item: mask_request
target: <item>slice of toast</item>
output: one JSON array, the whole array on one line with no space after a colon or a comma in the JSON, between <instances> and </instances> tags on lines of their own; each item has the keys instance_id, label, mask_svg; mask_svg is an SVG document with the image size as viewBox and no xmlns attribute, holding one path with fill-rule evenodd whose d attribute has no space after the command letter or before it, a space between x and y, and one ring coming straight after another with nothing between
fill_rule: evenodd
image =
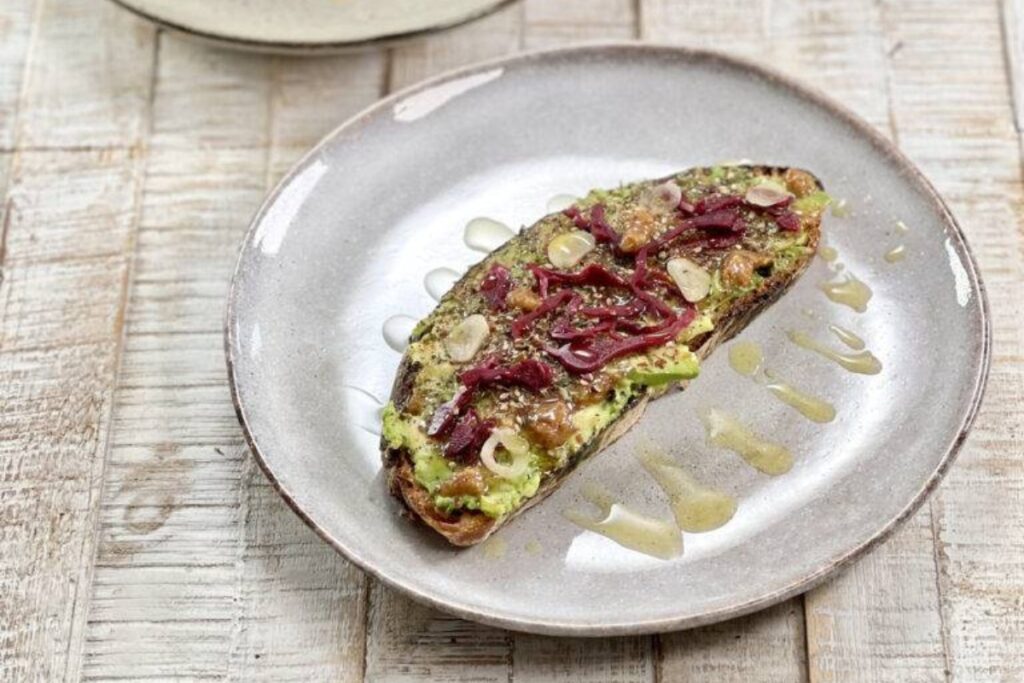
<instances>
[{"instance_id":1,"label":"slice of toast","mask_svg":"<svg viewBox=\"0 0 1024 683\"><path fill-rule=\"evenodd\" d=\"M390 488L411 514L458 546L475 545L555 489L578 465L619 438L639 420L648 402L694 377L698 363L784 293L804 271L816 251L828 198L816 177L799 169L739 165L692 169L669 177L593 192L566 211L546 216L471 268L415 329L399 369L383 424L382 450Z\"/></svg>"}]
</instances>

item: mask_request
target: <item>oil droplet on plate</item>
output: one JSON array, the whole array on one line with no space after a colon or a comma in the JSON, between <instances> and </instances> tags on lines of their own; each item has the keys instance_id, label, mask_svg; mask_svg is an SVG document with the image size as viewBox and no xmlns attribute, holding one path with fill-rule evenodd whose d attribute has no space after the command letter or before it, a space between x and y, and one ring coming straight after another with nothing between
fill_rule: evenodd
<instances>
[{"instance_id":1,"label":"oil droplet on plate","mask_svg":"<svg viewBox=\"0 0 1024 683\"><path fill-rule=\"evenodd\" d=\"M864 340L851 331L833 324L829 324L828 328L840 341L850 348L856 350L863 350L866 346Z\"/></svg>"},{"instance_id":2,"label":"oil droplet on plate","mask_svg":"<svg viewBox=\"0 0 1024 683\"><path fill-rule=\"evenodd\" d=\"M835 261L838 257L838 252L835 248L828 246L822 246L819 250L819 255L826 261L831 263Z\"/></svg>"},{"instance_id":3,"label":"oil droplet on plate","mask_svg":"<svg viewBox=\"0 0 1024 683\"><path fill-rule=\"evenodd\" d=\"M763 362L763 354L760 346L755 342L736 342L730 347L728 356L730 365L737 373L747 376L754 376L760 368Z\"/></svg>"},{"instance_id":4,"label":"oil droplet on plate","mask_svg":"<svg viewBox=\"0 0 1024 683\"><path fill-rule=\"evenodd\" d=\"M438 301L451 289L461 276L458 272L450 268L440 267L428 272L424 278L424 286L428 294L434 299Z\"/></svg>"},{"instance_id":5,"label":"oil droplet on plate","mask_svg":"<svg viewBox=\"0 0 1024 683\"><path fill-rule=\"evenodd\" d=\"M505 556L507 549L507 542L503 539L499 537L493 537L484 542L483 547L484 556L490 559L500 559Z\"/></svg>"},{"instance_id":6,"label":"oil droplet on plate","mask_svg":"<svg viewBox=\"0 0 1024 683\"><path fill-rule=\"evenodd\" d=\"M842 353L830 349L801 331L789 330L786 334L794 344L800 347L811 351L831 360L850 372L861 374L872 375L880 373L882 369L881 363L870 351L864 350L853 353Z\"/></svg>"},{"instance_id":7,"label":"oil droplet on plate","mask_svg":"<svg viewBox=\"0 0 1024 683\"><path fill-rule=\"evenodd\" d=\"M649 449L637 456L641 463L662 489L669 497L672 510L677 524L683 531L696 533L709 531L719 528L732 519L737 509L737 502L733 497L723 492L702 484L666 454Z\"/></svg>"},{"instance_id":8,"label":"oil droplet on plate","mask_svg":"<svg viewBox=\"0 0 1024 683\"><path fill-rule=\"evenodd\" d=\"M848 272L841 280L821 283L819 287L831 301L847 306L858 312L864 313L867 309L867 305L872 296L871 288Z\"/></svg>"},{"instance_id":9,"label":"oil droplet on plate","mask_svg":"<svg viewBox=\"0 0 1024 683\"><path fill-rule=\"evenodd\" d=\"M657 558L667 560L681 556L683 549L682 534L675 523L650 517L636 512L615 501L607 491L596 485L591 484L584 487L583 495L586 500L601 510L601 517L597 519L576 509L565 510L563 514L570 521L580 527L601 535L626 548Z\"/></svg>"},{"instance_id":10,"label":"oil droplet on plate","mask_svg":"<svg viewBox=\"0 0 1024 683\"><path fill-rule=\"evenodd\" d=\"M884 256L884 259L889 263L897 263L905 259L905 246L901 244L888 251Z\"/></svg>"},{"instance_id":11,"label":"oil droplet on plate","mask_svg":"<svg viewBox=\"0 0 1024 683\"><path fill-rule=\"evenodd\" d=\"M416 319L406 315L396 315L387 319L383 324L382 333L385 341L390 348L400 353L404 352L409 343L409 339L418 322Z\"/></svg>"},{"instance_id":12,"label":"oil droplet on plate","mask_svg":"<svg viewBox=\"0 0 1024 683\"><path fill-rule=\"evenodd\" d=\"M525 549L527 553L534 556L538 555L542 552L543 548L540 542L534 539L529 541L525 545Z\"/></svg>"},{"instance_id":13,"label":"oil droplet on plate","mask_svg":"<svg viewBox=\"0 0 1024 683\"><path fill-rule=\"evenodd\" d=\"M901 220L896 222L897 231L904 234L909 232L909 227Z\"/></svg>"},{"instance_id":14,"label":"oil droplet on plate","mask_svg":"<svg viewBox=\"0 0 1024 683\"><path fill-rule=\"evenodd\" d=\"M835 419L836 411L832 405L821 399L799 390L787 383L780 380L766 371L769 381L765 386L780 400L795 409L808 419L818 423L827 423Z\"/></svg>"},{"instance_id":15,"label":"oil droplet on plate","mask_svg":"<svg viewBox=\"0 0 1024 683\"><path fill-rule=\"evenodd\" d=\"M848 201L844 198L841 198L831 204L831 212L833 216L841 218L849 217L850 213L850 209Z\"/></svg>"},{"instance_id":16,"label":"oil droplet on plate","mask_svg":"<svg viewBox=\"0 0 1024 683\"><path fill-rule=\"evenodd\" d=\"M578 200L578 198L572 195L566 194L559 194L550 198L546 205L547 211L550 213L554 213L562 211L574 205Z\"/></svg>"},{"instance_id":17,"label":"oil droplet on plate","mask_svg":"<svg viewBox=\"0 0 1024 683\"><path fill-rule=\"evenodd\" d=\"M506 242L517 233L503 223L486 217L472 219L466 226L464 233L464 242L471 249L485 253L490 253Z\"/></svg>"},{"instance_id":18,"label":"oil droplet on plate","mask_svg":"<svg viewBox=\"0 0 1024 683\"><path fill-rule=\"evenodd\" d=\"M700 416L705 428L708 441L713 444L731 450L739 455L753 467L766 474L775 476L789 471L793 464L793 455L783 446L763 440L732 416L718 409L712 408L701 412Z\"/></svg>"}]
</instances>

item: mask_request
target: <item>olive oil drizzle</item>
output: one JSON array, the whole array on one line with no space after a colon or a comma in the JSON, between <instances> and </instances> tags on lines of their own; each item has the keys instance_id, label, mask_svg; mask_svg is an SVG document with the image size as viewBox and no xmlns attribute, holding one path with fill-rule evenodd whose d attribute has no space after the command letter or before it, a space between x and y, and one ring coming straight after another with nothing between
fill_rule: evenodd
<instances>
[{"instance_id":1,"label":"olive oil drizzle","mask_svg":"<svg viewBox=\"0 0 1024 683\"><path fill-rule=\"evenodd\" d=\"M702 484L668 455L649 448L637 455L639 461L670 499L670 505L677 524L683 531L696 533L709 531L719 528L732 519L737 509L737 501L731 496L721 491Z\"/></svg>"},{"instance_id":2,"label":"olive oil drizzle","mask_svg":"<svg viewBox=\"0 0 1024 683\"><path fill-rule=\"evenodd\" d=\"M838 252L835 248L828 246L822 246L819 250L819 255L827 262L834 262L838 257Z\"/></svg>"},{"instance_id":3,"label":"olive oil drizzle","mask_svg":"<svg viewBox=\"0 0 1024 683\"><path fill-rule=\"evenodd\" d=\"M783 474L791 469L793 464L793 457L790 451L783 446L762 439L730 414L715 408L701 411L700 416L705 428L709 443L732 451L738 454L750 465L763 473L774 476Z\"/></svg>"},{"instance_id":4,"label":"olive oil drizzle","mask_svg":"<svg viewBox=\"0 0 1024 683\"><path fill-rule=\"evenodd\" d=\"M767 388L776 398L797 410L805 417L815 422L826 423L835 419L836 411L832 405L821 399L797 389L791 385L778 379L775 375L766 370L763 371L764 377L756 376L763 360L763 354L759 346L753 342L739 342L730 348L730 364L737 373L750 377ZM746 346L739 351L734 353L733 349L741 344Z\"/></svg>"},{"instance_id":5,"label":"olive oil drizzle","mask_svg":"<svg viewBox=\"0 0 1024 683\"><path fill-rule=\"evenodd\" d=\"M836 416L836 410L832 405L824 400L802 391L783 381L770 372L764 371L769 381L765 385L778 399L795 409L808 419L818 423L827 423L833 421Z\"/></svg>"},{"instance_id":6,"label":"olive oil drizzle","mask_svg":"<svg viewBox=\"0 0 1024 683\"><path fill-rule=\"evenodd\" d=\"M507 543L503 538L497 537L492 537L483 543L483 551L485 556L489 559L500 559L505 556L507 549Z\"/></svg>"},{"instance_id":7,"label":"olive oil drizzle","mask_svg":"<svg viewBox=\"0 0 1024 683\"><path fill-rule=\"evenodd\" d=\"M888 263L893 264L903 261L906 255L904 245L902 243L885 253L884 258Z\"/></svg>"},{"instance_id":8,"label":"olive oil drizzle","mask_svg":"<svg viewBox=\"0 0 1024 683\"><path fill-rule=\"evenodd\" d=\"M763 355L760 346L755 342L736 342L730 347L728 356L730 365L737 373L747 376L754 376L761 367L763 360Z\"/></svg>"},{"instance_id":9,"label":"olive oil drizzle","mask_svg":"<svg viewBox=\"0 0 1024 683\"><path fill-rule=\"evenodd\" d=\"M847 306L860 313L866 312L868 303L873 294L869 286L850 273L846 273L839 281L829 281L821 283L819 287L831 301Z\"/></svg>"},{"instance_id":10,"label":"olive oil drizzle","mask_svg":"<svg viewBox=\"0 0 1024 683\"><path fill-rule=\"evenodd\" d=\"M515 236L516 232L505 224L490 218L480 217L472 220L466 225L464 232L464 243L471 249L485 253L490 253Z\"/></svg>"},{"instance_id":11,"label":"olive oil drizzle","mask_svg":"<svg viewBox=\"0 0 1024 683\"><path fill-rule=\"evenodd\" d=\"M382 333L385 341L390 348L397 352L402 353L408 345L410 336L418 321L410 316L404 315L394 315L385 320L382 327Z\"/></svg>"},{"instance_id":12,"label":"olive oil drizzle","mask_svg":"<svg viewBox=\"0 0 1024 683\"><path fill-rule=\"evenodd\" d=\"M601 516L596 519L584 512L571 508L564 511L563 515L571 522L582 528L601 535L626 548L660 559L669 560L681 556L683 549L682 535L676 523L650 517L631 510L615 500L608 491L595 484L586 484L583 489L583 498L601 510Z\"/></svg>"},{"instance_id":13,"label":"olive oil drizzle","mask_svg":"<svg viewBox=\"0 0 1024 683\"><path fill-rule=\"evenodd\" d=\"M862 350L866 348L866 344L864 340L850 330L841 327L833 324L829 324L828 329L843 343L848 347L854 350Z\"/></svg>"},{"instance_id":14,"label":"olive oil drizzle","mask_svg":"<svg viewBox=\"0 0 1024 683\"><path fill-rule=\"evenodd\" d=\"M841 353L829 348L801 331L795 330L788 330L787 335L794 344L800 347L811 351L831 360L850 372L869 375L878 374L883 369L880 362L869 350L863 350L853 353Z\"/></svg>"},{"instance_id":15,"label":"olive oil drizzle","mask_svg":"<svg viewBox=\"0 0 1024 683\"><path fill-rule=\"evenodd\" d=\"M437 302L454 286L461 276L456 270L445 267L439 267L428 272L424 278L424 287L428 294Z\"/></svg>"}]
</instances>

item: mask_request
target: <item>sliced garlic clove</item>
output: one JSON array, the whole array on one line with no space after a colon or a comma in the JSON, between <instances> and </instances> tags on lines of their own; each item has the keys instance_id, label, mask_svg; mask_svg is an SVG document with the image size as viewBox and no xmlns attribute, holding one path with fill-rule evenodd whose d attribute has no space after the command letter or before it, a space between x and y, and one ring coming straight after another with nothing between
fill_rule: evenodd
<instances>
[{"instance_id":1,"label":"sliced garlic clove","mask_svg":"<svg viewBox=\"0 0 1024 683\"><path fill-rule=\"evenodd\" d=\"M590 233L576 230L555 236L549 243L547 250L549 260L556 268L566 268L574 266L585 256L596 247L596 240Z\"/></svg>"},{"instance_id":2,"label":"sliced garlic clove","mask_svg":"<svg viewBox=\"0 0 1024 683\"><path fill-rule=\"evenodd\" d=\"M688 258L678 257L670 260L667 264L667 271L674 281L685 299L692 303L697 302L705 298L710 291L711 281L711 276L706 269Z\"/></svg>"},{"instance_id":3,"label":"sliced garlic clove","mask_svg":"<svg viewBox=\"0 0 1024 683\"><path fill-rule=\"evenodd\" d=\"M782 186L773 182L765 181L748 189L745 195L746 202L755 206L764 207L772 207L784 202L793 196Z\"/></svg>"},{"instance_id":4,"label":"sliced garlic clove","mask_svg":"<svg viewBox=\"0 0 1024 683\"><path fill-rule=\"evenodd\" d=\"M675 181L670 180L645 190L640 202L651 210L662 212L667 212L674 211L679 205L682 199L682 190Z\"/></svg>"},{"instance_id":5,"label":"sliced garlic clove","mask_svg":"<svg viewBox=\"0 0 1024 683\"><path fill-rule=\"evenodd\" d=\"M480 457L482 464L495 474L506 479L517 479L527 472L529 465L529 445L526 440L513 430L506 428L498 428L493 431L481 448ZM508 464L499 463L494 456L499 443L512 457L512 462Z\"/></svg>"},{"instance_id":6,"label":"sliced garlic clove","mask_svg":"<svg viewBox=\"0 0 1024 683\"><path fill-rule=\"evenodd\" d=\"M455 362L462 363L470 361L482 347L490 331L486 318L478 313L468 317L453 328L445 339L444 343L450 359Z\"/></svg>"}]
</instances>

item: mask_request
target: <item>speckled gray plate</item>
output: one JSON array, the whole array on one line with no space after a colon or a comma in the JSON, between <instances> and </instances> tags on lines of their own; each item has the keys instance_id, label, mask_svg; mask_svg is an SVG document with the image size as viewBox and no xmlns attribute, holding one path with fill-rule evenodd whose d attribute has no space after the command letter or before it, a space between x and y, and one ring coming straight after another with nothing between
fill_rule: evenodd
<instances>
[{"instance_id":1,"label":"speckled gray plate","mask_svg":"<svg viewBox=\"0 0 1024 683\"><path fill-rule=\"evenodd\" d=\"M294 510L355 564L423 602L490 624L543 633L597 635L654 632L693 626L751 612L810 588L886 536L918 507L951 462L978 407L990 355L986 305L974 262L951 215L913 166L867 126L822 96L745 63L703 52L633 45L604 45L526 55L460 70L397 94L347 122L313 150L278 187L255 218L242 250L229 305L226 334L231 382L242 422L256 456ZM539 218L549 197L741 157L813 169L835 195L849 200L851 216L826 218L825 241L839 250L845 268L870 284L875 296L863 315L830 303L816 286L831 274L819 259L792 291L742 333L765 347L768 365L790 381L835 403L840 415L830 425L813 424L728 368L725 348L712 357L691 389L657 401L632 433L580 469L556 494L497 534L508 546L501 559L479 547L460 552L400 517L382 482L374 402L364 392L386 399L400 357L382 341L382 323L393 314L425 315L434 305L422 284L425 273L440 265L461 269L481 257L462 244L463 225L476 216L489 216L517 226ZM741 501L734 521L710 534L686 534L684 556L669 563L637 554L567 522L560 511L581 503L581 484L598 481L636 509L666 517L666 501L632 456L642 436L664 446L702 480L733 492ZM794 451L797 463L790 473L773 478L760 475L731 453L706 445L695 409L720 405ZM800 328L827 342L830 320L860 333L885 366L880 376L854 375L787 342L784 330ZM906 244L906 261L889 265L882 254L900 242ZM533 540L543 547L535 556L524 549ZM897 219L911 228L906 235L896 232Z\"/></svg>"},{"instance_id":2,"label":"speckled gray plate","mask_svg":"<svg viewBox=\"0 0 1024 683\"><path fill-rule=\"evenodd\" d=\"M148 20L192 38L230 48L279 53L320 53L356 50L384 42L390 43L458 25L484 15L513 0L140 0L112 0L117 4Z\"/></svg>"}]
</instances>

